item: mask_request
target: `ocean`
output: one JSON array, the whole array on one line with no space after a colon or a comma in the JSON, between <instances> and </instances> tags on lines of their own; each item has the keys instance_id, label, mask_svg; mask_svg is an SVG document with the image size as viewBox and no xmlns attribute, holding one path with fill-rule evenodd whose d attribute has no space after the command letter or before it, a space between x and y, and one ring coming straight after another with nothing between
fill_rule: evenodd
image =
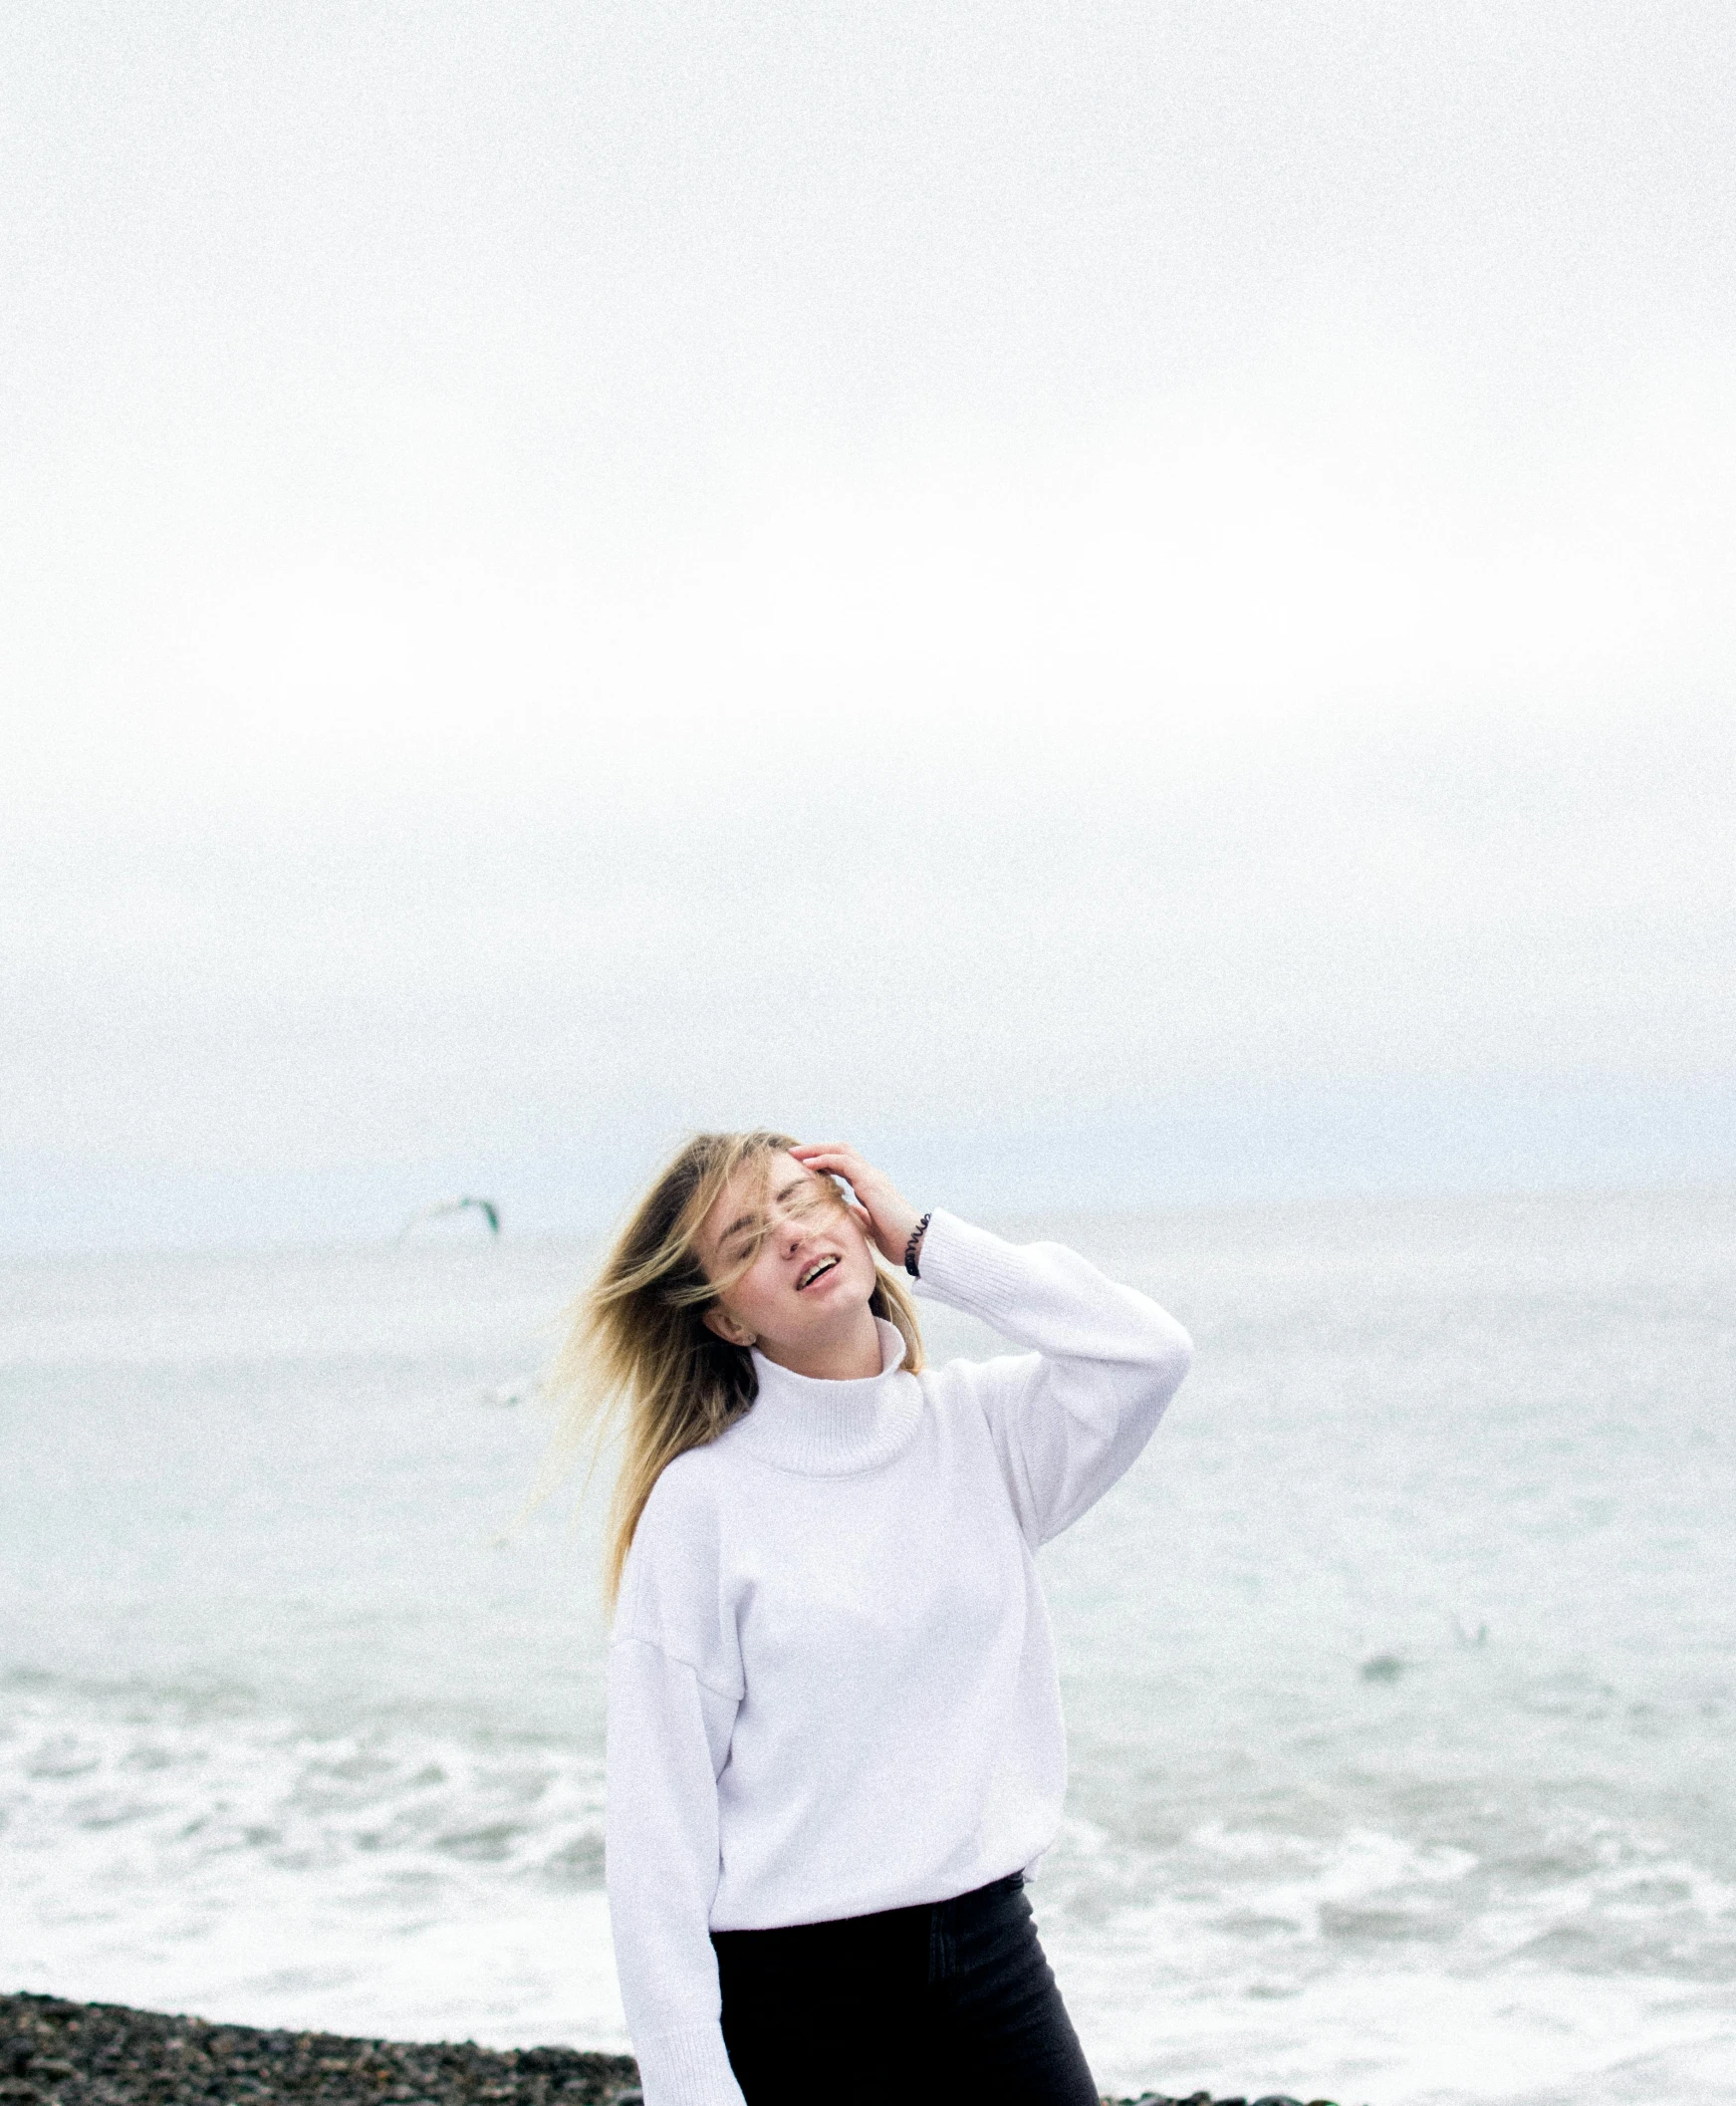
<instances>
[{"instance_id":1,"label":"ocean","mask_svg":"<svg viewBox=\"0 0 1736 2106\"><path fill-rule=\"evenodd\" d=\"M1101 2084L1116 2091L1284 2091L1364 2106L1736 2101L1736 1191L1289 1206L1006 1224L1018 1237L1057 1236L1165 1302L1195 1333L1196 1368L1128 1478L1041 1558L1063 1667L1073 1771L1066 1825L1031 1888L1042 1932ZM549 1432L535 1382L589 1252L579 1243L480 1240L466 1221L400 1245L316 1252L10 1261L0 1283L0 1984L266 2025L624 2048L602 1886L602 1649L595 1492L519 1517ZM932 1357L994 1350L981 1327L926 1305Z\"/></svg>"}]
</instances>

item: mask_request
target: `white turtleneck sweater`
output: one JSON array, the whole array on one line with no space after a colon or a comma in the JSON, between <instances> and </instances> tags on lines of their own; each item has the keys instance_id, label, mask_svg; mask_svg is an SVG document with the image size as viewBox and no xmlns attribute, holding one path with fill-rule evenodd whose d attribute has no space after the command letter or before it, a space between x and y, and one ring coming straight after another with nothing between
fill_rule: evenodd
<instances>
[{"instance_id":1,"label":"white turtleneck sweater","mask_svg":"<svg viewBox=\"0 0 1736 2106\"><path fill-rule=\"evenodd\" d=\"M1030 1866L1052 1841L1062 1810L1067 1765L1056 1663L1033 1553L1095 1503L1138 1455L1190 1362L1188 1334L1157 1306L1054 1243L1017 1247L937 1211L923 1238L919 1291L979 1317L1031 1353L908 1374L900 1334L883 1321L881 1374L847 1382L802 1378L754 1353L759 1395L749 1412L718 1439L669 1464L646 1502L624 1568L609 1666L607 1872L619 1976L648 2106L744 2106L720 2035L718 1978L709 1931L805 1924L946 1899Z\"/></svg>"}]
</instances>

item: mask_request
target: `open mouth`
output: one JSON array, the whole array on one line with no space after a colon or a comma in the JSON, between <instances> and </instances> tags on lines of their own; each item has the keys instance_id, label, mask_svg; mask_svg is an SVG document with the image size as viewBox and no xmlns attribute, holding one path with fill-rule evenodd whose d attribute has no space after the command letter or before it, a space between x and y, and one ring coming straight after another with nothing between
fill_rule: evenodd
<instances>
[{"instance_id":1,"label":"open mouth","mask_svg":"<svg viewBox=\"0 0 1736 2106\"><path fill-rule=\"evenodd\" d=\"M839 1257L833 1253L818 1259L805 1270L796 1283L796 1291L802 1291L840 1263Z\"/></svg>"}]
</instances>

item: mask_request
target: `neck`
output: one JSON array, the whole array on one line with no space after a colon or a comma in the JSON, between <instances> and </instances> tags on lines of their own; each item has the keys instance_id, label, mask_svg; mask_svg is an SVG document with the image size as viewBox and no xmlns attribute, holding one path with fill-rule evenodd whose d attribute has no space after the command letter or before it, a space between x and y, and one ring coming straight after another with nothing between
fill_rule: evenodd
<instances>
[{"instance_id":1,"label":"neck","mask_svg":"<svg viewBox=\"0 0 1736 2106\"><path fill-rule=\"evenodd\" d=\"M850 1313L848 1322L823 1336L799 1341L775 1341L762 1336L757 1348L765 1358L795 1374L811 1379L847 1381L875 1377L881 1373L882 1359L879 1333L871 1310L866 1301Z\"/></svg>"}]
</instances>

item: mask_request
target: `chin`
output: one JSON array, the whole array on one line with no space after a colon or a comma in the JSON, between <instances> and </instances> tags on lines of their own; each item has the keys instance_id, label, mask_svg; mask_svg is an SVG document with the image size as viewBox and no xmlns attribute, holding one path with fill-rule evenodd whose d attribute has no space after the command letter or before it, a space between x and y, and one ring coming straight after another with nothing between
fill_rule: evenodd
<instances>
[{"instance_id":1,"label":"chin","mask_svg":"<svg viewBox=\"0 0 1736 2106\"><path fill-rule=\"evenodd\" d=\"M852 1315L870 1304L877 1286L877 1272L870 1265L860 1275L853 1267L823 1304L812 1305L813 1316L821 1321L834 1322L842 1315Z\"/></svg>"}]
</instances>

